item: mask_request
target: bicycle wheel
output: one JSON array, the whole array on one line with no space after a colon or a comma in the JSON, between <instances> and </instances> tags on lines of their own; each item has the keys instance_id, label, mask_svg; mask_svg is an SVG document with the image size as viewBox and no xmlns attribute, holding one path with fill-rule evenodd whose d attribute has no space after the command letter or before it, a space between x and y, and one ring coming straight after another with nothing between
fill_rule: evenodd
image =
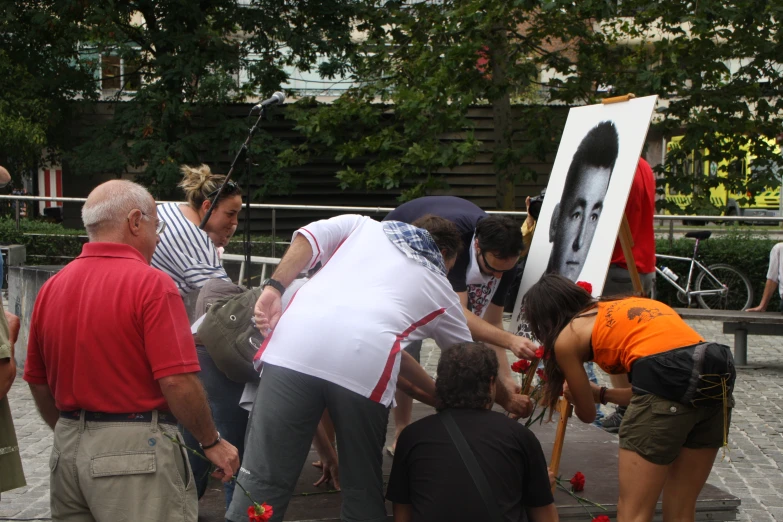
<instances>
[{"instance_id":1,"label":"bicycle wheel","mask_svg":"<svg viewBox=\"0 0 783 522\"><path fill-rule=\"evenodd\" d=\"M751 306L753 299L753 292L750 280L745 274L730 265L722 264L716 264L707 268L728 290L725 295L697 295L697 301L702 308L712 309L743 310ZM721 285L701 270L695 281L695 291L720 289Z\"/></svg>"}]
</instances>

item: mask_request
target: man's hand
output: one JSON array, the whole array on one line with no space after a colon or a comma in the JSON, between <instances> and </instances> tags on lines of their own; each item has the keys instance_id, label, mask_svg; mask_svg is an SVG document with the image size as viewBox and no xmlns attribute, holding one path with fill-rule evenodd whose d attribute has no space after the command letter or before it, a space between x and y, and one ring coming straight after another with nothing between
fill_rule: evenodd
<instances>
[{"instance_id":1,"label":"man's hand","mask_svg":"<svg viewBox=\"0 0 783 522\"><path fill-rule=\"evenodd\" d=\"M322 470L322 476L313 485L317 487L328 482L332 482L335 490L340 490L339 475L339 467L337 461L332 460L321 461L320 469Z\"/></svg>"},{"instance_id":2,"label":"man's hand","mask_svg":"<svg viewBox=\"0 0 783 522\"><path fill-rule=\"evenodd\" d=\"M282 313L281 295L278 291L270 286L266 286L256 302L254 310L254 318L256 327L262 334L267 335L270 330L274 329L278 322Z\"/></svg>"},{"instance_id":3,"label":"man's hand","mask_svg":"<svg viewBox=\"0 0 783 522\"><path fill-rule=\"evenodd\" d=\"M764 305L760 305L755 307L746 309L746 312L765 312L768 306Z\"/></svg>"},{"instance_id":4,"label":"man's hand","mask_svg":"<svg viewBox=\"0 0 783 522\"><path fill-rule=\"evenodd\" d=\"M217 468L212 477L221 479L225 483L229 482L234 475L238 472L240 465L238 450L232 444L222 439L216 446L204 450L205 455Z\"/></svg>"},{"instance_id":5,"label":"man's hand","mask_svg":"<svg viewBox=\"0 0 783 522\"><path fill-rule=\"evenodd\" d=\"M6 311L5 316L9 327L10 333L10 344L13 346L17 341L20 330L20 321L17 316Z\"/></svg>"},{"instance_id":6,"label":"man's hand","mask_svg":"<svg viewBox=\"0 0 783 522\"><path fill-rule=\"evenodd\" d=\"M496 389L496 402L512 415L513 418L525 418L531 415L533 410L533 403L528 396L520 394L521 388L514 379L506 379L508 380L498 382Z\"/></svg>"},{"instance_id":7,"label":"man's hand","mask_svg":"<svg viewBox=\"0 0 783 522\"><path fill-rule=\"evenodd\" d=\"M535 357L535 352L538 346L530 340L522 336L518 336L512 334L513 338L507 347L507 348L511 350L517 358L530 360Z\"/></svg>"}]
</instances>

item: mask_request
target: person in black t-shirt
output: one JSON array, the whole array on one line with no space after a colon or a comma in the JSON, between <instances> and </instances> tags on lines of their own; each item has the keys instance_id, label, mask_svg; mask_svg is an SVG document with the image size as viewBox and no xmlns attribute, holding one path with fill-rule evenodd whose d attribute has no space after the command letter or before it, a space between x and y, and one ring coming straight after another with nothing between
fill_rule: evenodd
<instances>
[{"instance_id":1,"label":"person in black t-shirt","mask_svg":"<svg viewBox=\"0 0 783 522\"><path fill-rule=\"evenodd\" d=\"M517 357L531 359L537 347L527 338L514 335L503 328L502 317L505 298L515 277L516 265L523 247L521 228L508 216L491 216L469 201L454 196L427 196L405 203L387 215L383 221L393 220L410 223L427 215L434 215L447 219L457 225L464 245L447 277L460 298L470 331L474 340L488 343L495 348L500 360L506 360L506 349L511 350ZM500 371L499 404L509 411L523 416L532 409L527 397L519 395L519 389L512 377L508 365L503 364ZM397 437L410 422L412 400L402 392L396 394L397 406L394 411ZM418 360L421 346L420 342L411 344L405 349ZM389 447L388 452L393 454L394 448Z\"/></svg>"},{"instance_id":2,"label":"person in black t-shirt","mask_svg":"<svg viewBox=\"0 0 783 522\"><path fill-rule=\"evenodd\" d=\"M491 488L503 520L509 522L525 521L525 513L531 522L555 522L559 520L551 489L554 479L550 474L539 442L531 431L502 414L490 410L493 403L498 373L498 361L494 352L481 343L462 343L445 350L439 362L436 389L438 411L449 410L472 450ZM395 522L471 522L490 519L482 498L457 449L439 415L432 415L413 423L403 430L398 440L386 496L393 504Z\"/></svg>"}]
</instances>

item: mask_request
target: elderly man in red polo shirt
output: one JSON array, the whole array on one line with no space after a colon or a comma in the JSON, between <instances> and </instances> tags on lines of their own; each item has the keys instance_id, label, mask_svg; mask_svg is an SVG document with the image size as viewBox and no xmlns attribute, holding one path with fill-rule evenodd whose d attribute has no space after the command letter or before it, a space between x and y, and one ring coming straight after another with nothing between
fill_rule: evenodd
<instances>
[{"instance_id":1,"label":"elderly man in red polo shirt","mask_svg":"<svg viewBox=\"0 0 783 522\"><path fill-rule=\"evenodd\" d=\"M41 416L55 432L51 460L51 508L54 521L196 521L198 508L194 480L182 448L169 439L182 440L177 428L177 419L197 438L208 457L228 480L239 467L237 448L219 438L197 373L200 369L184 305L170 276L148 265L165 224L158 219L154 200L144 187L128 181L112 180L93 189L81 212L90 240L79 257L44 284L37 298L31 323L24 379L28 382Z\"/></svg>"}]
</instances>

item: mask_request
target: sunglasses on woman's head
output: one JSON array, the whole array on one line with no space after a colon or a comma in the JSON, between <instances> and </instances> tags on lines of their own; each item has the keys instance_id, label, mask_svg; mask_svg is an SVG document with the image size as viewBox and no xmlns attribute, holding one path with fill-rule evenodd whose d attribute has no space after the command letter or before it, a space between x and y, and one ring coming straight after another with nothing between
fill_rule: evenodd
<instances>
[{"instance_id":1,"label":"sunglasses on woman's head","mask_svg":"<svg viewBox=\"0 0 783 522\"><path fill-rule=\"evenodd\" d=\"M238 185L232 181L228 181L224 183L225 188L223 190L222 194L230 194L238 191ZM206 196L206 199L210 199L214 197L220 190L221 186L218 187L218 188Z\"/></svg>"}]
</instances>

